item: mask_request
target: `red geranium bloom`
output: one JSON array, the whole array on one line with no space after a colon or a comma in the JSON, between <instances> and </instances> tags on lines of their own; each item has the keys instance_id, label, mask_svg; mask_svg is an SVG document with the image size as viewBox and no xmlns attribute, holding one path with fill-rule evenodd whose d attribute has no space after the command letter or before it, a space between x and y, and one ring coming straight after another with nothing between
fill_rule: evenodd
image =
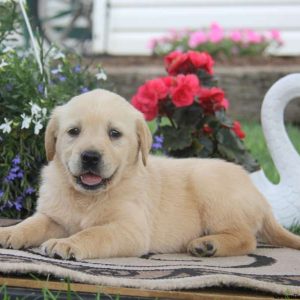
<instances>
[{"instance_id":1,"label":"red geranium bloom","mask_svg":"<svg viewBox=\"0 0 300 300\"><path fill-rule=\"evenodd\" d=\"M165 85L168 89L169 91L171 87L175 85L176 85L176 77L170 76L165 76L167 77L163 77L161 78Z\"/></svg>"},{"instance_id":2,"label":"red geranium bloom","mask_svg":"<svg viewBox=\"0 0 300 300\"><path fill-rule=\"evenodd\" d=\"M158 112L158 101L163 99L167 97L169 89L161 78L156 79L147 81L144 85L139 88L137 93L132 99L131 103L139 110L144 113L146 120L152 120L157 116Z\"/></svg>"},{"instance_id":3,"label":"red geranium bloom","mask_svg":"<svg viewBox=\"0 0 300 300\"><path fill-rule=\"evenodd\" d=\"M203 69L208 73L211 75L213 74L213 69L214 61L210 55L208 53L204 52L188 51L187 54L190 61L196 70L199 69Z\"/></svg>"},{"instance_id":4,"label":"red geranium bloom","mask_svg":"<svg viewBox=\"0 0 300 300\"><path fill-rule=\"evenodd\" d=\"M183 53L179 51L174 51L170 53L164 58L165 67L170 76L171 75L175 76L178 74L183 74L190 73L189 68L188 57L186 53Z\"/></svg>"},{"instance_id":5,"label":"red geranium bloom","mask_svg":"<svg viewBox=\"0 0 300 300\"><path fill-rule=\"evenodd\" d=\"M210 88L212 89L205 88L201 88L201 89L198 95L199 97L199 102L204 111L204 112L212 114L216 111L223 109L227 109L229 105L228 101L225 97L224 92L222 89L214 87Z\"/></svg>"},{"instance_id":6,"label":"red geranium bloom","mask_svg":"<svg viewBox=\"0 0 300 300\"><path fill-rule=\"evenodd\" d=\"M158 106L156 105L153 106L149 105L146 104L141 101L138 94L137 94L132 98L131 102L134 107L143 113L146 120L149 121L153 120L157 115L158 113Z\"/></svg>"},{"instance_id":7,"label":"red geranium bloom","mask_svg":"<svg viewBox=\"0 0 300 300\"><path fill-rule=\"evenodd\" d=\"M214 62L212 58L209 54L205 52L189 51L187 53L183 53L179 51L173 51L165 57L164 61L167 72L171 75L196 73L198 69L203 69L212 76L213 73L213 66Z\"/></svg>"},{"instance_id":8,"label":"red geranium bloom","mask_svg":"<svg viewBox=\"0 0 300 300\"><path fill-rule=\"evenodd\" d=\"M164 99L168 94L168 88L165 83L163 79L162 78L158 78L156 79L155 79L148 81L148 85L147 83L148 88L154 91L156 95L159 100Z\"/></svg>"},{"instance_id":9,"label":"red geranium bloom","mask_svg":"<svg viewBox=\"0 0 300 300\"><path fill-rule=\"evenodd\" d=\"M198 93L200 88L200 84L198 79L196 75L191 74L189 75L178 75L176 78L176 85L170 89L171 96L172 98L172 102L178 107L188 106L192 104L194 102L194 98Z\"/></svg>"},{"instance_id":10,"label":"red geranium bloom","mask_svg":"<svg viewBox=\"0 0 300 300\"><path fill-rule=\"evenodd\" d=\"M244 131L242 130L241 125L238 121L236 121L233 123L233 127L231 128L240 139L246 138L244 137L246 136Z\"/></svg>"}]
</instances>

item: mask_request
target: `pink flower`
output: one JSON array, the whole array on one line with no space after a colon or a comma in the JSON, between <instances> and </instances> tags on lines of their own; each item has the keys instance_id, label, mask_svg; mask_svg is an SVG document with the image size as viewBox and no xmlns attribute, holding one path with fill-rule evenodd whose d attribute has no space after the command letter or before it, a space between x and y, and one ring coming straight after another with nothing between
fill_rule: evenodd
<instances>
[{"instance_id":1,"label":"pink flower","mask_svg":"<svg viewBox=\"0 0 300 300\"><path fill-rule=\"evenodd\" d=\"M170 31L169 29L169 34L170 40L176 41L176 40L180 39L186 35L187 34L188 34L187 30L180 30L180 31L176 29L171 29Z\"/></svg>"},{"instance_id":2,"label":"pink flower","mask_svg":"<svg viewBox=\"0 0 300 300\"><path fill-rule=\"evenodd\" d=\"M207 41L207 37L205 33L201 31L199 31L191 33L189 39L188 43L189 47L194 48L201 44L206 42Z\"/></svg>"},{"instance_id":3,"label":"pink flower","mask_svg":"<svg viewBox=\"0 0 300 300\"><path fill-rule=\"evenodd\" d=\"M249 43L257 44L263 42L263 36L260 34L252 30L247 30L246 33L246 41Z\"/></svg>"},{"instance_id":4,"label":"pink flower","mask_svg":"<svg viewBox=\"0 0 300 300\"><path fill-rule=\"evenodd\" d=\"M215 22L211 24L210 31L208 34L208 39L213 43L217 43L221 41L224 37L224 33L223 28L217 23Z\"/></svg>"},{"instance_id":5,"label":"pink flower","mask_svg":"<svg viewBox=\"0 0 300 300\"><path fill-rule=\"evenodd\" d=\"M158 42L159 41L155 38L154 38L150 40L149 41L147 45L148 48L152 50L157 46Z\"/></svg>"},{"instance_id":6,"label":"pink flower","mask_svg":"<svg viewBox=\"0 0 300 300\"><path fill-rule=\"evenodd\" d=\"M242 32L238 30L234 30L236 31L232 31L229 36L232 41L235 42L241 42L242 40L242 36L243 38Z\"/></svg>"},{"instance_id":7,"label":"pink flower","mask_svg":"<svg viewBox=\"0 0 300 300\"><path fill-rule=\"evenodd\" d=\"M180 107L187 106L191 105L194 101L194 97L196 96L200 89L200 84L198 79L196 75L190 74L188 75L178 75L176 78L176 85L172 88L171 89L170 94L171 92L172 101L176 107Z\"/></svg>"},{"instance_id":8,"label":"pink flower","mask_svg":"<svg viewBox=\"0 0 300 300\"><path fill-rule=\"evenodd\" d=\"M270 36L270 38L274 40L275 42L276 40L279 44L283 44L283 41L281 35L279 31L275 29L274 29L269 32Z\"/></svg>"}]
</instances>

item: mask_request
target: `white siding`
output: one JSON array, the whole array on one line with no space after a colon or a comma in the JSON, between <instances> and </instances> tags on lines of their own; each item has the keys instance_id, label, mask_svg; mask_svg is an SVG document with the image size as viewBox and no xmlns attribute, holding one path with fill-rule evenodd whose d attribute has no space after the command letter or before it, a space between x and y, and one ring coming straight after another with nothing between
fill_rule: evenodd
<instances>
[{"instance_id":1,"label":"white siding","mask_svg":"<svg viewBox=\"0 0 300 300\"><path fill-rule=\"evenodd\" d=\"M106 22L105 34L103 32L103 26L101 36L105 35L105 46L101 48L96 46L97 38L95 39L94 52L106 52L110 54L146 55L151 53L147 45L150 39L161 35L172 29L201 29L206 28L213 22L217 22L226 30L250 28L261 32L272 29L279 29L282 33L282 35L285 45L278 50L274 50L275 54L294 55L300 54L300 0L294 0L287 1L271 0L173 0L106 0L107 4L106 9ZM95 37L100 36L96 34L101 30L99 24L94 27ZM103 0L95 0L95 2L100 2ZM104 9L102 5L102 18ZM99 15L95 12L94 16Z\"/></svg>"}]
</instances>

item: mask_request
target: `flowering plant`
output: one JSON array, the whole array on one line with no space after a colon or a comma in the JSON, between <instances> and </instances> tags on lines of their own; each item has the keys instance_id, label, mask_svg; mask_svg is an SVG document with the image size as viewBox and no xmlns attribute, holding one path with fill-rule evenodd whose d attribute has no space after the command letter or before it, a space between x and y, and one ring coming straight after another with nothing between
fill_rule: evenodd
<instances>
[{"instance_id":1,"label":"flowering plant","mask_svg":"<svg viewBox=\"0 0 300 300\"><path fill-rule=\"evenodd\" d=\"M81 65L80 57L65 54L54 48L45 53L41 50L41 59L43 66L42 74L32 53L18 52L9 47L1 47L0 52L0 97L1 101L0 112L0 215L12 217L24 217L31 213L36 200L40 166L45 163L44 142L44 134L46 123L50 112L55 106L65 102L74 96L95 88L107 86L105 73L99 65L97 74L90 72L88 68Z\"/></svg>"},{"instance_id":2,"label":"flowering plant","mask_svg":"<svg viewBox=\"0 0 300 300\"><path fill-rule=\"evenodd\" d=\"M139 110L144 114L146 120L150 121L156 118L157 126L154 136L153 150L163 151L165 154L176 157L219 157L243 165L247 170L252 171L258 169L258 165L246 149L242 140L245 136L239 121L232 121L226 114L229 103L223 90L216 86L216 82L213 76L213 66L214 62L210 55L204 52L189 51L185 53L174 51L167 55L164 60L168 76L156 78L148 81L138 89L131 102Z\"/></svg>"},{"instance_id":3,"label":"flowering plant","mask_svg":"<svg viewBox=\"0 0 300 300\"><path fill-rule=\"evenodd\" d=\"M259 55L263 54L268 47L273 46L277 47L283 44L283 42L279 31L274 29L264 33L260 33L250 29L244 30L234 30L227 33L218 23L212 23L208 30L190 31L179 31L173 30L168 34L159 38L152 39L149 44L149 46L155 54L163 55L175 50L187 51L188 50L204 51L209 53L214 57L249 56Z\"/></svg>"}]
</instances>

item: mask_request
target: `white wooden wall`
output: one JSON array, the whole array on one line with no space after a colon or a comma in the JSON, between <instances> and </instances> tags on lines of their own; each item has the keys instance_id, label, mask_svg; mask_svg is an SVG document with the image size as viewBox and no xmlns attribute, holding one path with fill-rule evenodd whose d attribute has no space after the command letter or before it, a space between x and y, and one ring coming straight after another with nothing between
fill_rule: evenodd
<instances>
[{"instance_id":1,"label":"white wooden wall","mask_svg":"<svg viewBox=\"0 0 300 300\"><path fill-rule=\"evenodd\" d=\"M300 0L178 0L94 0L95 7L93 16L94 22L93 32L94 36L93 49L95 53L106 53L114 55L150 55L150 49L146 46L151 38L158 37L172 29L200 29L207 28L214 20L227 30L248 28L261 31L277 29L281 31L285 45L273 53L280 55L300 55Z\"/></svg>"}]
</instances>

